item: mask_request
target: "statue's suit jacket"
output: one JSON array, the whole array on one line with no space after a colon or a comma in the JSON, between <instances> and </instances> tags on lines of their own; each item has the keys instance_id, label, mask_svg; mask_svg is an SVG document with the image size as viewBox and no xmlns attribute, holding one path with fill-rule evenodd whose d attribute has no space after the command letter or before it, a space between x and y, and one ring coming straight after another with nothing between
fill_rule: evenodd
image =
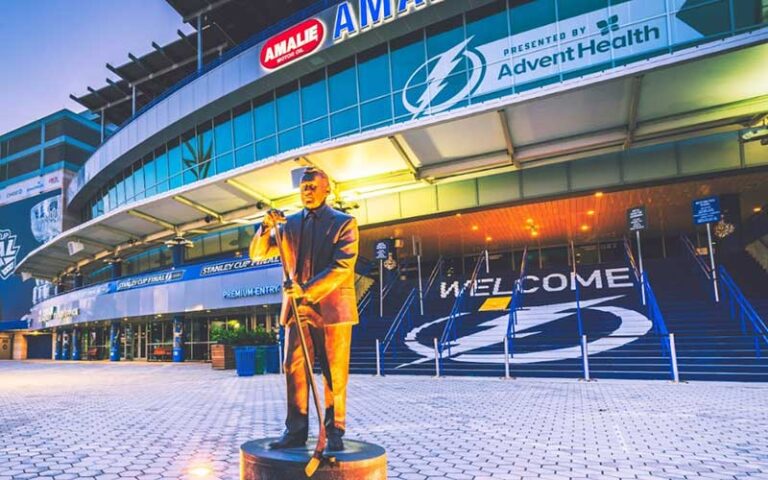
<instances>
[{"instance_id":1,"label":"statue's suit jacket","mask_svg":"<svg viewBox=\"0 0 768 480\"><path fill-rule=\"evenodd\" d=\"M358 254L359 241L357 224L355 218L326 205L316 210L314 246L312 261L314 276L302 285L309 300L299 305L300 315L325 326L348 323L353 324L358 323L358 314L356 301L354 269ZM297 271L297 258L299 254L302 221L305 210L287 216L285 223L280 226L282 234L284 261L289 272L294 276ZM277 244L273 232L266 232L263 225L258 230L250 246L249 256L255 261L268 259L278 255ZM285 325L290 316L289 298L284 295L280 319L281 324Z\"/></svg>"}]
</instances>

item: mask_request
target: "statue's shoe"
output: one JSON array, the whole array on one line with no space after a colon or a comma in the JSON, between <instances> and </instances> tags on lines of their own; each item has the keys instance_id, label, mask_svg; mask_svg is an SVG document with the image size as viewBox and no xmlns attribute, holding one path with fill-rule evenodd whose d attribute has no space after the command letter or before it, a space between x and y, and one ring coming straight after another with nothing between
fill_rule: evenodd
<instances>
[{"instance_id":1,"label":"statue's shoe","mask_svg":"<svg viewBox=\"0 0 768 480\"><path fill-rule=\"evenodd\" d=\"M337 432L333 431L329 431L327 437L326 452L339 452L344 450L344 444L341 435Z\"/></svg>"},{"instance_id":2,"label":"statue's shoe","mask_svg":"<svg viewBox=\"0 0 768 480\"><path fill-rule=\"evenodd\" d=\"M307 439L307 435L289 433L285 433L277 440L269 443L268 446L269 448L274 450L279 449L283 449L301 447L305 446Z\"/></svg>"}]
</instances>

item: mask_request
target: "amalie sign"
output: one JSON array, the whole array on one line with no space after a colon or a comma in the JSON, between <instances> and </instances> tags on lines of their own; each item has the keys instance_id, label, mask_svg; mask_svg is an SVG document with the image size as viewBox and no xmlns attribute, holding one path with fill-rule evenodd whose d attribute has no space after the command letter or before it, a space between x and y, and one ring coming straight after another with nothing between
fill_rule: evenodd
<instances>
[{"instance_id":1,"label":"amalie sign","mask_svg":"<svg viewBox=\"0 0 768 480\"><path fill-rule=\"evenodd\" d=\"M313 53L321 46L325 38L325 27L319 19L311 18L267 40L261 51L260 57L261 65L268 70L274 70L296 61Z\"/></svg>"}]
</instances>

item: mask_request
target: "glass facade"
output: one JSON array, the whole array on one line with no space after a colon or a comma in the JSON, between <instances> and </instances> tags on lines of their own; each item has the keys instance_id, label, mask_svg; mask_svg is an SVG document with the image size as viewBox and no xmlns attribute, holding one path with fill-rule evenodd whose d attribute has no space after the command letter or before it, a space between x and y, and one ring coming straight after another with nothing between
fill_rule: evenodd
<instances>
[{"instance_id":1,"label":"glass facade","mask_svg":"<svg viewBox=\"0 0 768 480\"><path fill-rule=\"evenodd\" d=\"M635 62L754 28L765 21L753 0L716 0L686 5L665 0L594 0L575 2L571 0L538 0L527 2L500 0L375 47L304 76L204 122L133 163L92 198L82 215L86 221L123 205L247 165L296 148L475 104Z\"/></svg>"}]
</instances>

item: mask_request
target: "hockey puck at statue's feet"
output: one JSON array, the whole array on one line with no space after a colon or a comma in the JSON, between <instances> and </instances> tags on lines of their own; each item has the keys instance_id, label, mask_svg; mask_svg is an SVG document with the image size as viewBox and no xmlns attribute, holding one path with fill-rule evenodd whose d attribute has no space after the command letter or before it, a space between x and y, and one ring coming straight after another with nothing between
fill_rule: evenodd
<instances>
[{"instance_id":1,"label":"hockey puck at statue's feet","mask_svg":"<svg viewBox=\"0 0 768 480\"><path fill-rule=\"evenodd\" d=\"M268 446L276 438L267 438L247 442L240 447L240 480L299 480L307 478L303 470L311 458L316 439L311 437L305 446L274 450ZM387 469L386 452L382 447L368 443L344 439L344 451L335 452L325 459L311 478L315 480L383 480L387 478Z\"/></svg>"}]
</instances>

